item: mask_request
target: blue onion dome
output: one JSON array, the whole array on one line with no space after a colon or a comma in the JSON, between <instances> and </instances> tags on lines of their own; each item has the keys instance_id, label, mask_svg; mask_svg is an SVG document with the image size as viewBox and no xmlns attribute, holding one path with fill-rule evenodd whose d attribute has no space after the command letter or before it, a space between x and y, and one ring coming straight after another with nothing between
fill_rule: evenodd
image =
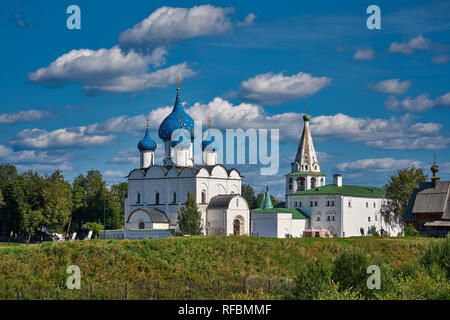
<instances>
[{"instance_id":1,"label":"blue onion dome","mask_svg":"<svg viewBox=\"0 0 450 320\"><path fill-rule=\"evenodd\" d=\"M172 111L162 122L159 128L158 133L160 138L164 141L171 140L172 133L178 129L184 129L188 130L191 139L195 138L194 137L194 120L185 112L184 107L180 104L179 90L179 86L177 86L177 94L174 106Z\"/></svg>"},{"instance_id":2,"label":"blue onion dome","mask_svg":"<svg viewBox=\"0 0 450 320\"><path fill-rule=\"evenodd\" d=\"M171 141L171 145L172 147L181 148L189 148L191 144L191 142L187 135L190 132L186 131L186 136L180 135L178 140Z\"/></svg>"},{"instance_id":3,"label":"blue onion dome","mask_svg":"<svg viewBox=\"0 0 450 320\"><path fill-rule=\"evenodd\" d=\"M147 123L147 127L144 138L138 143L138 147L139 151L155 151L157 147L156 144L156 143L151 137L149 133L149 128Z\"/></svg>"}]
</instances>

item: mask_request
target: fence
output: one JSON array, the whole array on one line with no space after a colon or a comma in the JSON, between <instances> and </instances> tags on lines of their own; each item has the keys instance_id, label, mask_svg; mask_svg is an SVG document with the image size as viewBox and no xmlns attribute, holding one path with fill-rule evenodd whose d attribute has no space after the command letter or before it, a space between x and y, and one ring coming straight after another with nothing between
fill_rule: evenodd
<instances>
[{"instance_id":1,"label":"fence","mask_svg":"<svg viewBox=\"0 0 450 320\"><path fill-rule=\"evenodd\" d=\"M13 288L1 290L0 295L0 299L17 300L57 300L61 299L76 300L158 300L233 299L259 299L263 298L278 299L283 299L293 290L294 286L292 279L275 279L247 278L245 279L219 280L201 280L193 281L176 279L161 281L134 281L127 283L82 284L81 289L76 289L70 290L66 288L57 287L47 288L35 288L19 289Z\"/></svg>"}]
</instances>

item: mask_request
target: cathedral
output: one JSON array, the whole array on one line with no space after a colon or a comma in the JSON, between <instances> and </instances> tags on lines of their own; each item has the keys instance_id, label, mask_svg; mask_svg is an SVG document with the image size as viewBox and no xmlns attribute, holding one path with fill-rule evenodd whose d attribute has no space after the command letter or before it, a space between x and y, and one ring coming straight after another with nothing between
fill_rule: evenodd
<instances>
[{"instance_id":1,"label":"cathedral","mask_svg":"<svg viewBox=\"0 0 450 320\"><path fill-rule=\"evenodd\" d=\"M372 230L383 231L385 235L397 236L402 230L402 226L384 222L380 212L381 206L386 200L385 188L351 185L343 184L343 176L335 173L332 184L326 184L326 175L321 172L321 166L316 153L309 125L310 119L307 109L303 117L304 126L297 151L289 173L285 174L285 202L280 206L273 206L268 186L259 207L250 211L247 201L241 195L241 175L238 170L219 164L213 135L210 126L201 139L202 164L194 164L193 149L195 136L194 121L185 111L180 101L179 81L174 106L171 112L160 124L158 134L163 143L164 151L164 158L161 163L156 163L155 156L157 145L150 135L148 120L144 137L137 145L140 156L140 167L131 171L127 177L128 193L125 203L125 230L113 230L103 233L104 238L133 239L167 237L178 229L178 212L186 205L189 193L193 195L201 215L202 235L249 235L269 237L344 237L366 235Z\"/></svg>"},{"instance_id":2,"label":"cathedral","mask_svg":"<svg viewBox=\"0 0 450 320\"><path fill-rule=\"evenodd\" d=\"M207 131L202 143L203 164L194 164L193 158L194 121L185 111L180 101L180 88L178 83L174 106L171 112L161 123L158 130L158 135L163 142L164 152L163 163L159 164L155 162L155 152L157 145L150 135L147 120L147 128L144 136L137 146L140 153L140 167L131 171L128 176L128 195L125 205L125 229L127 233L126 238L143 238L152 237L156 234L165 234L154 230L177 230L177 216L179 211L186 204L189 193L194 196L201 215L203 235L248 235L250 230L249 217L249 208L246 201L241 195L241 173L235 169L229 169L222 165L217 163L217 154L214 144L214 137ZM176 138L178 132L183 133Z\"/></svg>"}]
</instances>

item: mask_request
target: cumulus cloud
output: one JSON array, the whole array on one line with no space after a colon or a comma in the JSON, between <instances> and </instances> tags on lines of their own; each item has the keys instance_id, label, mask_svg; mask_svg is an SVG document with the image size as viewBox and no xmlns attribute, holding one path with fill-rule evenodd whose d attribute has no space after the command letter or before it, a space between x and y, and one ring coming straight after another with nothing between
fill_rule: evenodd
<instances>
[{"instance_id":1,"label":"cumulus cloud","mask_svg":"<svg viewBox=\"0 0 450 320\"><path fill-rule=\"evenodd\" d=\"M316 141L342 140L349 141L360 141L369 146L386 149L443 149L449 144L448 139L441 136L440 132L442 125L437 123L416 122L414 117L408 114L400 117L392 117L388 119L351 117L345 114L340 113L333 115L320 115L312 118L310 122L311 131ZM153 110L147 115L125 116L114 117L101 122L75 128L64 128L48 132L40 129L28 129L21 132L9 142L14 145L36 148L54 148L99 146L114 143L115 134L126 133L139 137L144 133L147 116L149 116L153 139L158 140L158 136L154 131L158 128L161 122L170 112L173 107L165 106ZM270 115L259 104L243 103L235 105L220 97L216 97L207 104L196 103L185 110L196 120L201 121L206 125L208 116L213 118L213 127L223 130L228 129L279 129L282 141L298 143L303 128L302 113L288 112ZM115 159L124 158L124 153ZM425 139L429 139L428 143L424 143Z\"/></svg>"},{"instance_id":2,"label":"cumulus cloud","mask_svg":"<svg viewBox=\"0 0 450 320\"><path fill-rule=\"evenodd\" d=\"M404 54L409 55L413 54L416 50L429 50L431 47L431 40L423 37L424 36L420 35L414 38L413 38L407 42L394 42L390 44L389 51L392 53L400 53Z\"/></svg>"},{"instance_id":3,"label":"cumulus cloud","mask_svg":"<svg viewBox=\"0 0 450 320\"><path fill-rule=\"evenodd\" d=\"M353 57L354 60L372 60L374 57L374 50L372 49L357 49Z\"/></svg>"},{"instance_id":4,"label":"cumulus cloud","mask_svg":"<svg viewBox=\"0 0 450 320\"><path fill-rule=\"evenodd\" d=\"M86 127L75 127L71 128L65 128L48 131L36 128L23 130L14 137L9 140L10 144L26 148L41 149L67 148L70 147L75 148L90 147L94 147L112 144L115 140L115 136L111 135L105 135L89 134Z\"/></svg>"},{"instance_id":5,"label":"cumulus cloud","mask_svg":"<svg viewBox=\"0 0 450 320\"><path fill-rule=\"evenodd\" d=\"M229 30L232 26L229 15L233 12L233 8L227 8L215 7L211 5L203 5L190 8L184 8L162 7L153 12L146 18L131 28L126 30L119 35L119 45L123 48L128 49L132 48L147 49L153 49L160 46L166 46L178 40L201 36L219 34Z\"/></svg>"},{"instance_id":6,"label":"cumulus cloud","mask_svg":"<svg viewBox=\"0 0 450 320\"><path fill-rule=\"evenodd\" d=\"M33 83L48 86L59 86L66 83L79 83L83 86L85 94L99 94L107 92L125 92L141 90L152 87L165 87L174 82L177 76L184 78L194 75L193 71L184 63L151 72L148 65L158 67L164 63L167 52L164 48L156 48L151 54L143 55L131 50L126 53L121 50L117 45L112 48L95 50L85 49L73 50L59 57L47 66L29 74L28 79Z\"/></svg>"},{"instance_id":7,"label":"cumulus cloud","mask_svg":"<svg viewBox=\"0 0 450 320\"><path fill-rule=\"evenodd\" d=\"M50 112L37 110L28 110L24 111L4 113L0 113L0 124L12 124L25 122L29 122L51 117L52 115Z\"/></svg>"},{"instance_id":8,"label":"cumulus cloud","mask_svg":"<svg viewBox=\"0 0 450 320\"><path fill-rule=\"evenodd\" d=\"M395 97L391 95L385 102L385 106L388 110L393 111L423 112L436 106L437 105L447 106L450 105L450 92L449 92L435 99L430 99L428 94L422 94L413 99L409 97L404 98L403 100L399 100Z\"/></svg>"},{"instance_id":9,"label":"cumulus cloud","mask_svg":"<svg viewBox=\"0 0 450 320\"><path fill-rule=\"evenodd\" d=\"M440 54L442 55L437 55L432 58L432 62L436 64L445 64L449 62L450 56L447 54Z\"/></svg>"},{"instance_id":10,"label":"cumulus cloud","mask_svg":"<svg viewBox=\"0 0 450 320\"><path fill-rule=\"evenodd\" d=\"M113 170L107 170L103 172L102 176L107 179L116 178L124 178L127 174L122 171L118 170L117 171Z\"/></svg>"},{"instance_id":11,"label":"cumulus cloud","mask_svg":"<svg viewBox=\"0 0 450 320\"><path fill-rule=\"evenodd\" d=\"M419 161L407 159L398 160L391 158L376 158L374 159L363 159L351 162L345 162L337 165L337 169L343 171L356 171L379 172L387 172L399 169L402 169L409 166L414 165L417 167L421 167L423 164Z\"/></svg>"},{"instance_id":12,"label":"cumulus cloud","mask_svg":"<svg viewBox=\"0 0 450 320\"><path fill-rule=\"evenodd\" d=\"M402 81L399 80L401 79L395 78L393 79L384 80L375 84L370 84L369 87L373 89L372 90L381 92L386 93L398 94L402 94L407 91L411 84L411 81L408 80Z\"/></svg>"},{"instance_id":13,"label":"cumulus cloud","mask_svg":"<svg viewBox=\"0 0 450 320\"><path fill-rule=\"evenodd\" d=\"M435 105L435 102L429 98L428 94L422 94L413 99L409 97L404 98L403 100L399 100L393 96L389 96L385 102L385 106L388 110L393 111L400 111L419 112L423 112L431 108Z\"/></svg>"},{"instance_id":14,"label":"cumulus cloud","mask_svg":"<svg viewBox=\"0 0 450 320\"><path fill-rule=\"evenodd\" d=\"M441 96L436 99L436 103L440 105L446 106L450 105L450 92L447 93Z\"/></svg>"},{"instance_id":15,"label":"cumulus cloud","mask_svg":"<svg viewBox=\"0 0 450 320\"><path fill-rule=\"evenodd\" d=\"M251 25L253 22L257 17L254 13L249 13L246 18L242 22L238 22L237 24L239 27L243 27Z\"/></svg>"},{"instance_id":16,"label":"cumulus cloud","mask_svg":"<svg viewBox=\"0 0 450 320\"><path fill-rule=\"evenodd\" d=\"M392 150L431 150L446 149L450 147L450 138L443 136L437 135L439 136L417 137L404 137L381 140L381 139L369 141L365 143L368 146L381 149Z\"/></svg>"},{"instance_id":17,"label":"cumulus cloud","mask_svg":"<svg viewBox=\"0 0 450 320\"><path fill-rule=\"evenodd\" d=\"M66 153L55 153L51 155L47 151L25 150L15 151L11 148L0 144L0 159L5 162L18 163L30 163L28 162L53 164L65 162L69 160L70 155Z\"/></svg>"},{"instance_id":18,"label":"cumulus cloud","mask_svg":"<svg viewBox=\"0 0 450 320\"><path fill-rule=\"evenodd\" d=\"M239 95L242 100L250 102L254 102L262 104L278 104L284 102L311 95L330 85L332 79L327 77L313 77L311 74L300 72L291 76L284 76L282 73L276 74L270 73L260 74L241 83Z\"/></svg>"},{"instance_id":19,"label":"cumulus cloud","mask_svg":"<svg viewBox=\"0 0 450 320\"><path fill-rule=\"evenodd\" d=\"M117 153L109 162L109 163L122 164L126 164L139 163L139 155L136 148L131 148L123 150L122 150Z\"/></svg>"}]
</instances>

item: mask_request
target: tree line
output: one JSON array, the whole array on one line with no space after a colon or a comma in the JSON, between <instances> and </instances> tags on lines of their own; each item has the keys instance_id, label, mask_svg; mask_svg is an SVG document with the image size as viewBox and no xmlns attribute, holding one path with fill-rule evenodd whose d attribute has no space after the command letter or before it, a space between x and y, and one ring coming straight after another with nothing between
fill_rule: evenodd
<instances>
[{"instance_id":1,"label":"tree line","mask_svg":"<svg viewBox=\"0 0 450 320\"><path fill-rule=\"evenodd\" d=\"M51 232L64 233L77 232L85 223L104 223L104 215L106 219L105 224L107 229L118 229L122 227L124 219L124 204L127 193L127 184L124 182L108 187L101 174L98 170L89 170L86 175L81 174L76 177L72 183L66 181L61 171L57 170L50 175L42 176L35 172L29 171L18 173L17 169L13 164L2 163L0 167L0 236L5 237L14 237L22 240L31 238L38 228L45 228Z\"/></svg>"}]
</instances>

